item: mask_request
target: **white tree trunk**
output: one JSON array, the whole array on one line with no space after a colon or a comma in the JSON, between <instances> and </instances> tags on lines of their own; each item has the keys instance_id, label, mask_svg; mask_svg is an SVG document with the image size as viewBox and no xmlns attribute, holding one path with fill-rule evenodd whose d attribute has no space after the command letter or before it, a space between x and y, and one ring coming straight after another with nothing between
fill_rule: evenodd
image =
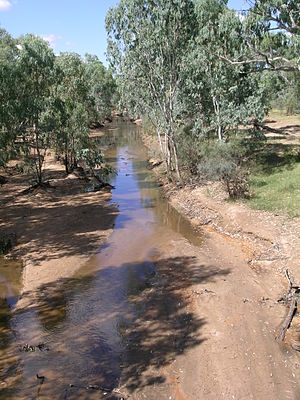
<instances>
[{"instance_id":1,"label":"white tree trunk","mask_svg":"<svg viewBox=\"0 0 300 400\"><path fill-rule=\"evenodd\" d=\"M220 113L220 109L219 104L215 96L213 96L213 100L214 110L217 117L218 131L218 140L221 141L223 140L222 133L221 117Z\"/></svg>"}]
</instances>

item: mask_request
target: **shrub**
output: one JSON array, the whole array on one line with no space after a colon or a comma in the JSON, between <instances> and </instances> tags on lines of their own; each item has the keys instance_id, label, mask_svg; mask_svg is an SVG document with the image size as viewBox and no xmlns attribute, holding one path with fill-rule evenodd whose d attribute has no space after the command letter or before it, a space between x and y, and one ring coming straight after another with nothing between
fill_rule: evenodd
<instances>
[{"instance_id":1,"label":"shrub","mask_svg":"<svg viewBox=\"0 0 300 400\"><path fill-rule=\"evenodd\" d=\"M248 177L249 172L245 167L245 163L246 149L241 140L233 140L227 143L225 142L210 142L202 145L201 153L201 160L198 166L198 171L204 178L212 180L220 180L225 186L230 198L250 198L250 193Z\"/></svg>"}]
</instances>

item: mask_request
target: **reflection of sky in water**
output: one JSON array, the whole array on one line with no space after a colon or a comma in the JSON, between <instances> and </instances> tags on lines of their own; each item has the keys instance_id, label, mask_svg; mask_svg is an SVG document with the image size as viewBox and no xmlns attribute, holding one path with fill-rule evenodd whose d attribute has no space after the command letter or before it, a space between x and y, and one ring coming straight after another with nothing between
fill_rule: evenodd
<instances>
[{"instance_id":1,"label":"reflection of sky in water","mask_svg":"<svg viewBox=\"0 0 300 400\"><path fill-rule=\"evenodd\" d=\"M190 222L174 209L162 196L154 174L148 168L146 149L142 145L141 139L138 134L140 127L124 124L121 131L114 131L112 136L110 132L108 136L103 138L104 143L108 141L113 146L107 155L108 160L114 164L118 171L118 175L112 180L112 184L117 188L112 191L112 201L117 203L119 206L120 213L116 220L115 227L120 227L124 222L134 218L136 222L140 220L144 222L144 226L148 228L150 224L155 223L157 227L169 228L173 231L177 232L184 236L188 241L195 245L200 245L202 241L198 231L192 226Z\"/></svg>"},{"instance_id":2,"label":"reflection of sky in water","mask_svg":"<svg viewBox=\"0 0 300 400\"><path fill-rule=\"evenodd\" d=\"M121 150L116 164L116 168L118 172L117 176L111 181L115 188L112 192L112 201L115 202L119 205L119 214L116 219L115 226L117 229L126 220L133 218L144 222L149 220L153 221L153 213L149 214L148 209L154 206L156 202L155 198L145 195L140 187L142 183L147 186L148 182L146 181L147 177L144 172L139 172L138 168L146 169L146 162L135 161L134 159L129 160L125 158L128 151L128 147L126 147ZM156 186L153 185L153 181L149 181L149 186Z\"/></svg>"}]
</instances>

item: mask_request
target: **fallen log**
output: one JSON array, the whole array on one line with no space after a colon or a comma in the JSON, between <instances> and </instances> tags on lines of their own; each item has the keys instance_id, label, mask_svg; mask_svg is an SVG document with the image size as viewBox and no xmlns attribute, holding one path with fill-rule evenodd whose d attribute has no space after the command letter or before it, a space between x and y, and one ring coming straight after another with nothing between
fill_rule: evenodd
<instances>
[{"instance_id":1,"label":"fallen log","mask_svg":"<svg viewBox=\"0 0 300 400\"><path fill-rule=\"evenodd\" d=\"M293 318L297 310L298 302L298 298L294 296L292 300L288 314L283 324L283 326L281 332L279 336L280 340L284 341L286 333L291 324Z\"/></svg>"},{"instance_id":2,"label":"fallen log","mask_svg":"<svg viewBox=\"0 0 300 400\"><path fill-rule=\"evenodd\" d=\"M287 279L289 283L289 290L287 294L277 301L285 302L289 302L287 301L291 300L289 311L283 323L281 331L279 337L279 338L282 342L285 338L286 333L290 326L292 322L293 318L297 311L300 291L300 286L295 284L288 270L289 269L286 269L285 274Z\"/></svg>"}]
</instances>

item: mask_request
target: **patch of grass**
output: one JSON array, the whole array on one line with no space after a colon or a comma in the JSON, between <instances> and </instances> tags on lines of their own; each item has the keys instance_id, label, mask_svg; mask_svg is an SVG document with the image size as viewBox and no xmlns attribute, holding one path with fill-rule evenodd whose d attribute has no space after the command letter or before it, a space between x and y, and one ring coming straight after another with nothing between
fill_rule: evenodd
<instances>
[{"instance_id":1,"label":"patch of grass","mask_svg":"<svg viewBox=\"0 0 300 400\"><path fill-rule=\"evenodd\" d=\"M290 217L295 217L300 216L300 162L292 164L290 164L284 168L273 169L272 173L264 171L260 171L260 172L251 177L251 185L253 193L253 197L249 201L249 205L253 208L287 215Z\"/></svg>"}]
</instances>

